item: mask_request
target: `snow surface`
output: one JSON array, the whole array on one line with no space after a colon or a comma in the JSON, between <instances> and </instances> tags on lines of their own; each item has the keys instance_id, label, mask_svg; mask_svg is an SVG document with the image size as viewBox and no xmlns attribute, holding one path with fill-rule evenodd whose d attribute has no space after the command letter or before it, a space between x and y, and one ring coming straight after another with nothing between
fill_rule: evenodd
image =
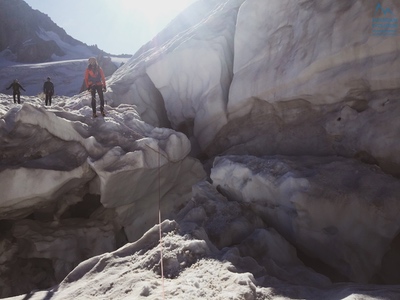
<instances>
[{"instance_id":1,"label":"snow surface","mask_svg":"<svg viewBox=\"0 0 400 300\"><path fill-rule=\"evenodd\" d=\"M12 94L12 90L5 90L12 83L14 79L18 79L20 83L26 91L21 90L21 95L32 96L37 96L41 97L44 82L50 77L55 87L55 96L71 96L79 94L83 82L85 70L87 66L87 58L81 59L49 62L37 64L21 64L11 63L4 59L0 59L0 92L6 94ZM111 57L112 62L117 66L119 66L128 60L127 58Z\"/></svg>"},{"instance_id":2,"label":"snow surface","mask_svg":"<svg viewBox=\"0 0 400 300\"><path fill-rule=\"evenodd\" d=\"M46 41L53 40L66 54L62 56L53 55L51 62L36 64L22 64L14 62L10 56L9 50L6 49L0 52L0 93L9 94L11 90L7 91L6 89L14 79L18 79L21 85L25 88L26 92L22 91L22 94L29 96L37 96L42 92L43 84L47 79L47 77L51 77L55 87L55 94L61 96L71 96L79 94L83 81L84 73L87 66L87 58L95 56L88 46L80 45L71 45L63 41L56 33L46 31L42 29L37 35L42 39ZM127 62L129 58L110 56L112 61L117 68L122 64Z\"/></svg>"},{"instance_id":3,"label":"snow surface","mask_svg":"<svg viewBox=\"0 0 400 300\"><path fill-rule=\"evenodd\" d=\"M7 192L1 196L1 218L19 218L28 215L39 207L57 205L51 212L53 220L47 222L21 219L13 224L12 237L30 245L24 255L28 258L50 258L54 262L55 282L52 288L6 299L141 299L395 299L400 296L400 286L338 283L306 266L299 258L294 245L311 255L318 257L337 271L358 281L364 281L375 272L390 274L394 269L380 270L380 262L388 259L384 255L399 229L398 181L378 169L353 160L334 157L316 158L229 156L215 159L211 174L212 184L202 180L204 176L200 163L187 156L190 151L189 140L181 134L165 128L155 128L143 122L132 106L123 104L115 108L106 106L107 117L93 120L88 100L82 95L59 98L51 108L45 107L39 98L23 96L23 105L11 103L11 96L0 95L2 139L13 136L2 151L1 189ZM103 208L94 213L91 220L76 220L59 218L67 207L81 201L82 192L89 192L98 195ZM115 251L117 236L113 233L124 225L129 243ZM165 218L174 217L157 226L158 194L162 200L160 208ZM20 249L5 245L3 256L11 260ZM5 162L14 164L10 169ZM159 233L160 227L162 232L161 244ZM86 249L84 255L78 249Z\"/></svg>"}]
</instances>

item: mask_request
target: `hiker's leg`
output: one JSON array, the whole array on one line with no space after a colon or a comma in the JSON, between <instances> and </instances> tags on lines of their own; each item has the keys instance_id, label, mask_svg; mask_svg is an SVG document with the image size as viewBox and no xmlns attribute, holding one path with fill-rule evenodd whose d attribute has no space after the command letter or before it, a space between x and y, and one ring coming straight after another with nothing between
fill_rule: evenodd
<instances>
[{"instance_id":1,"label":"hiker's leg","mask_svg":"<svg viewBox=\"0 0 400 300\"><path fill-rule=\"evenodd\" d=\"M97 113L96 112L96 101L95 97L96 93L96 89L93 87L91 90L91 94L92 98L91 103L93 114Z\"/></svg>"},{"instance_id":2,"label":"hiker's leg","mask_svg":"<svg viewBox=\"0 0 400 300\"><path fill-rule=\"evenodd\" d=\"M104 112L104 96L102 88L102 86L99 86L97 89L100 101L100 111L103 112Z\"/></svg>"}]
</instances>

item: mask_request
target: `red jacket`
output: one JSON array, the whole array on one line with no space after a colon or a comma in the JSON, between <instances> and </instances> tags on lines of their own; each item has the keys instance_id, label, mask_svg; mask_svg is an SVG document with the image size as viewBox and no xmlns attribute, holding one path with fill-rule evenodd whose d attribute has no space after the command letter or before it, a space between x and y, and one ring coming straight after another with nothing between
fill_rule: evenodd
<instances>
[{"instance_id":1,"label":"red jacket","mask_svg":"<svg viewBox=\"0 0 400 300\"><path fill-rule=\"evenodd\" d=\"M102 68L98 66L95 70L91 65L89 65L85 73L85 83L87 88L88 88L93 85L106 87L105 78Z\"/></svg>"}]
</instances>

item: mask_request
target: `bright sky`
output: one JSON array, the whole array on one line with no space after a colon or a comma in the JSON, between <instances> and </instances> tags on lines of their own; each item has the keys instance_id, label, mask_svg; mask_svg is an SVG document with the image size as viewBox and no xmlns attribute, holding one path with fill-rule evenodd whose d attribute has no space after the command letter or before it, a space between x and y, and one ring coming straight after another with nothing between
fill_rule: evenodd
<instances>
[{"instance_id":1,"label":"bright sky","mask_svg":"<svg viewBox=\"0 0 400 300\"><path fill-rule=\"evenodd\" d=\"M97 44L98 48L112 54L133 54L144 44L150 40L168 24L171 20L192 3L198 0L24 0L34 9L36 9L48 15L56 24L64 29L69 35L78 40L89 45Z\"/></svg>"}]
</instances>

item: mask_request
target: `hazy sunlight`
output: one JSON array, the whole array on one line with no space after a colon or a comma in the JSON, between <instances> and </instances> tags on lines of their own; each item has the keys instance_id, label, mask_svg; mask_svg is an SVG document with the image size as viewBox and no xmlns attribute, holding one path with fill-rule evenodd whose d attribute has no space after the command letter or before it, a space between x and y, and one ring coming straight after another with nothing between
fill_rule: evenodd
<instances>
[{"instance_id":1,"label":"hazy sunlight","mask_svg":"<svg viewBox=\"0 0 400 300\"><path fill-rule=\"evenodd\" d=\"M194 1L182 0L128 0L120 0L121 8L140 15L149 20L154 19L163 18L177 13L183 10Z\"/></svg>"},{"instance_id":2,"label":"hazy sunlight","mask_svg":"<svg viewBox=\"0 0 400 300\"><path fill-rule=\"evenodd\" d=\"M51 17L54 22L65 30L71 36L89 45L96 45L101 49L114 54L128 53L132 54L143 45L154 37L162 30L181 12L198 0L86 0L63 0L57 1L57 5L54 5L54 0L26 0L28 4Z\"/></svg>"}]
</instances>

